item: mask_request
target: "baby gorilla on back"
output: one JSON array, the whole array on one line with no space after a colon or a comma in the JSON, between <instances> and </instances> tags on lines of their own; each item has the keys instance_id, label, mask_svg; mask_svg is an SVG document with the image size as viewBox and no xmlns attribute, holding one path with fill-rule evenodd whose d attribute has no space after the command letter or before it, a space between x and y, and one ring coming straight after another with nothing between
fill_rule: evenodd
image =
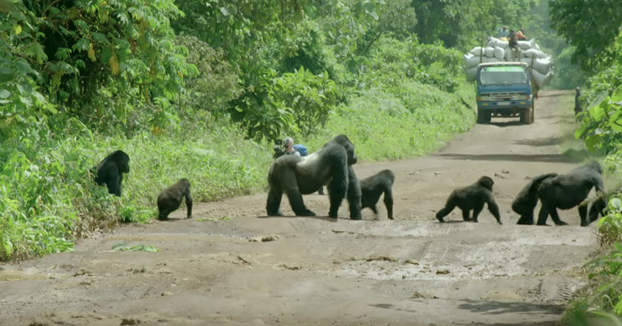
<instances>
[{"instance_id":1,"label":"baby gorilla on back","mask_svg":"<svg viewBox=\"0 0 622 326\"><path fill-rule=\"evenodd\" d=\"M453 211L456 206L462 210L463 220L478 222L478 216L481 212L483 210L484 204L487 204L489 210L497 220L498 224L501 225L499 209L493 196L492 189L494 182L489 176L482 176L478 181L466 187L455 189L450 195L446 202L445 207L437 212L436 217L440 222L444 222L443 218ZM473 215L472 220L469 216L471 210L473 210Z\"/></svg>"}]
</instances>

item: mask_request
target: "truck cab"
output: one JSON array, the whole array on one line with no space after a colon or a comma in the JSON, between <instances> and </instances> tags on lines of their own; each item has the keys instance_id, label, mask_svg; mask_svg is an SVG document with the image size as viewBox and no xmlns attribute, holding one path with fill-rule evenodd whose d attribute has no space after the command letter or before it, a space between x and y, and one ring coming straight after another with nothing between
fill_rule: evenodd
<instances>
[{"instance_id":1,"label":"truck cab","mask_svg":"<svg viewBox=\"0 0 622 326\"><path fill-rule=\"evenodd\" d=\"M537 93L537 85L532 80L530 67L524 62L491 62L487 63L482 63L478 65L476 76L477 98L477 123L490 123L492 117L514 117L519 116L522 123L527 124L533 123L534 119L534 93ZM533 84L536 89L532 88Z\"/></svg>"}]
</instances>

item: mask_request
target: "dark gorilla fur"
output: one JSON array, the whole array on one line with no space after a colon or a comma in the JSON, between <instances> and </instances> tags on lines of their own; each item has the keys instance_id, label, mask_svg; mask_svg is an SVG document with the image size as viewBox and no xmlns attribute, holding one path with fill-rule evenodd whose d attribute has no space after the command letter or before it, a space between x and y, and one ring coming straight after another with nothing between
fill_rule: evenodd
<instances>
[{"instance_id":1,"label":"dark gorilla fur","mask_svg":"<svg viewBox=\"0 0 622 326\"><path fill-rule=\"evenodd\" d=\"M568 224L561 220L556 209L568 210L582 203L587 197L592 188L595 187L597 192L604 193L604 185L601 177L603 170L601 165L597 161L593 161L585 165L570 171L569 173L546 179L541 182L538 188L537 193L542 205L539 213L537 225L546 225L549 214L557 226L566 225ZM587 219L587 205L579 205L578 209L581 220L581 226L587 226L589 223Z\"/></svg>"},{"instance_id":2,"label":"dark gorilla fur","mask_svg":"<svg viewBox=\"0 0 622 326\"><path fill-rule=\"evenodd\" d=\"M584 206L587 205L587 212L586 214L588 218L587 223L588 225L598 219L598 214L602 217L606 216L608 209L609 200L611 195L622 192L622 185L616 189L608 193L604 193L597 191L597 196L592 199L584 201L580 206Z\"/></svg>"},{"instance_id":3,"label":"dark gorilla fur","mask_svg":"<svg viewBox=\"0 0 622 326\"><path fill-rule=\"evenodd\" d=\"M162 191L157 198L157 202L159 213L158 220L167 220L170 213L176 210L180 207L183 198L185 197L185 201L187 210L187 218L192 218L192 206L191 185L188 179L182 178L170 187Z\"/></svg>"},{"instance_id":4,"label":"dark gorilla fur","mask_svg":"<svg viewBox=\"0 0 622 326\"><path fill-rule=\"evenodd\" d=\"M359 184L350 166L357 162L354 146L345 135L339 135L325 144L320 150L304 158L296 155L285 155L278 158L272 163L268 175L269 191L266 208L268 216L282 216L280 205L284 191L296 216L317 216L304 205L302 194L310 194L317 191L322 185L328 184L330 203L329 216L336 219L339 208L344 198L348 198L351 205L350 217L354 219L360 219L360 209L353 208L360 199L360 188L356 186L352 188L347 186L352 182Z\"/></svg>"},{"instance_id":5,"label":"dark gorilla fur","mask_svg":"<svg viewBox=\"0 0 622 326\"><path fill-rule=\"evenodd\" d=\"M129 173L130 171L129 165L130 159L129 155L120 150L116 150L104 158L97 166L93 167L90 171L95 174L94 181L100 186L106 184L108 188L109 193L121 197L122 187L123 173Z\"/></svg>"},{"instance_id":6,"label":"dark gorilla fur","mask_svg":"<svg viewBox=\"0 0 622 326\"><path fill-rule=\"evenodd\" d=\"M484 204L487 204L489 210L497 220L498 224L501 225L499 209L492 192L494 182L489 176L482 176L478 181L466 187L455 189L450 195L446 202L445 207L437 212L436 217L440 222L444 222L443 218L453 211L456 206L462 210L463 220L478 222L478 216L484 208ZM473 215L472 220L469 216L470 210L473 210Z\"/></svg>"},{"instance_id":7,"label":"dark gorilla fur","mask_svg":"<svg viewBox=\"0 0 622 326\"><path fill-rule=\"evenodd\" d=\"M557 176L557 173L548 173L537 176L534 178L524 186L517 195L512 203L512 210L521 216L516 224L523 225L534 225L534 210L539 200L537 192L539 186L543 180Z\"/></svg>"},{"instance_id":8,"label":"dark gorilla fur","mask_svg":"<svg viewBox=\"0 0 622 326\"><path fill-rule=\"evenodd\" d=\"M391 170L385 169L374 175L360 181L360 186L362 195L361 202L362 209L369 208L377 215L378 215L377 207L376 206L382 194L384 193L384 203L387 210L387 215L389 219L393 220L393 204L392 189L395 178L394 174Z\"/></svg>"}]
</instances>

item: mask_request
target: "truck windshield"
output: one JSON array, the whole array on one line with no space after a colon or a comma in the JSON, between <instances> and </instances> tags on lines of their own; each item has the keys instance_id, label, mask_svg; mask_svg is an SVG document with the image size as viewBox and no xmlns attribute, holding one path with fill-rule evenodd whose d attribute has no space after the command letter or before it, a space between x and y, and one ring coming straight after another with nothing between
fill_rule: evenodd
<instances>
[{"instance_id":1,"label":"truck windshield","mask_svg":"<svg viewBox=\"0 0 622 326\"><path fill-rule=\"evenodd\" d=\"M480 73L480 81L481 85L525 84L527 85L528 81L527 73L524 67L520 66L490 66L488 67L482 67Z\"/></svg>"}]
</instances>

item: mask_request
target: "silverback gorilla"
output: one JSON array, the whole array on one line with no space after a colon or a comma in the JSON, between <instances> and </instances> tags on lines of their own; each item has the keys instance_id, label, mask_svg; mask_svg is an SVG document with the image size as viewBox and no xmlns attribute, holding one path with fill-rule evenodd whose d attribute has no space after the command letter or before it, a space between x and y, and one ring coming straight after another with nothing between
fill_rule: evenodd
<instances>
[{"instance_id":1,"label":"silverback gorilla","mask_svg":"<svg viewBox=\"0 0 622 326\"><path fill-rule=\"evenodd\" d=\"M498 224L501 225L499 209L492 192L494 182L489 176L482 176L478 181L466 187L455 189L450 195L446 202L445 207L437 212L436 217L440 222L444 222L443 218L453 211L456 206L462 210L463 220L468 221L473 220L476 224L478 221L478 216L484 208L484 204L487 204L489 210L497 220ZM473 210L473 215L472 220L469 216L470 210Z\"/></svg>"},{"instance_id":2,"label":"silverback gorilla","mask_svg":"<svg viewBox=\"0 0 622 326\"><path fill-rule=\"evenodd\" d=\"M394 174L391 170L385 169L372 176L360 181L361 195L361 209L370 208L377 216L378 214L376 205L378 202L380 197L384 192L384 203L387 210L387 215L389 219L393 220L393 207L392 188L395 178Z\"/></svg>"},{"instance_id":3,"label":"silverback gorilla","mask_svg":"<svg viewBox=\"0 0 622 326\"><path fill-rule=\"evenodd\" d=\"M157 198L157 202L159 213L158 220L167 220L170 213L176 210L180 207L182 199L184 196L187 210L187 218L192 218L192 205L191 186L189 180L183 177L170 187L162 191Z\"/></svg>"},{"instance_id":4,"label":"silverback gorilla","mask_svg":"<svg viewBox=\"0 0 622 326\"><path fill-rule=\"evenodd\" d=\"M548 173L537 176L534 178L524 186L517 195L512 203L512 210L516 213L520 215L520 217L517 224L522 225L534 225L534 210L539 200L537 192L539 186L543 180L557 176L557 173Z\"/></svg>"},{"instance_id":5,"label":"silverback gorilla","mask_svg":"<svg viewBox=\"0 0 622 326\"><path fill-rule=\"evenodd\" d=\"M537 193L542 205L539 213L537 225L546 225L549 214L557 226L566 225L568 224L560 219L556 209L568 210L582 203L586 198L593 187L596 188L596 192L605 193L604 186L601 176L603 171L601 165L597 161L593 161L564 174L543 180L538 187ZM587 214L587 205L577 207L581 220L581 225L585 226L589 224Z\"/></svg>"},{"instance_id":6,"label":"silverback gorilla","mask_svg":"<svg viewBox=\"0 0 622 326\"><path fill-rule=\"evenodd\" d=\"M123 173L129 173L130 171L129 165L130 159L129 155L120 150L116 150L104 158L97 166L93 167L90 171L96 175L94 181L100 186L106 184L108 188L109 193L121 197L122 187Z\"/></svg>"},{"instance_id":7,"label":"silverback gorilla","mask_svg":"<svg viewBox=\"0 0 622 326\"><path fill-rule=\"evenodd\" d=\"M328 184L330 203L329 216L337 219L337 213L344 198L348 197L351 206L350 217L354 219L360 219L360 186L350 166L357 163L357 157L354 151L354 146L345 135L339 135L325 144L319 151L304 157L293 155L285 155L278 158L272 163L268 175L269 191L266 208L268 216L283 216L280 205L283 193L285 193L296 216L316 216L316 214L308 209L303 202L302 194L310 194L317 191L322 186ZM354 187L348 187L350 182L356 183ZM359 209L356 210L357 202Z\"/></svg>"}]
</instances>

